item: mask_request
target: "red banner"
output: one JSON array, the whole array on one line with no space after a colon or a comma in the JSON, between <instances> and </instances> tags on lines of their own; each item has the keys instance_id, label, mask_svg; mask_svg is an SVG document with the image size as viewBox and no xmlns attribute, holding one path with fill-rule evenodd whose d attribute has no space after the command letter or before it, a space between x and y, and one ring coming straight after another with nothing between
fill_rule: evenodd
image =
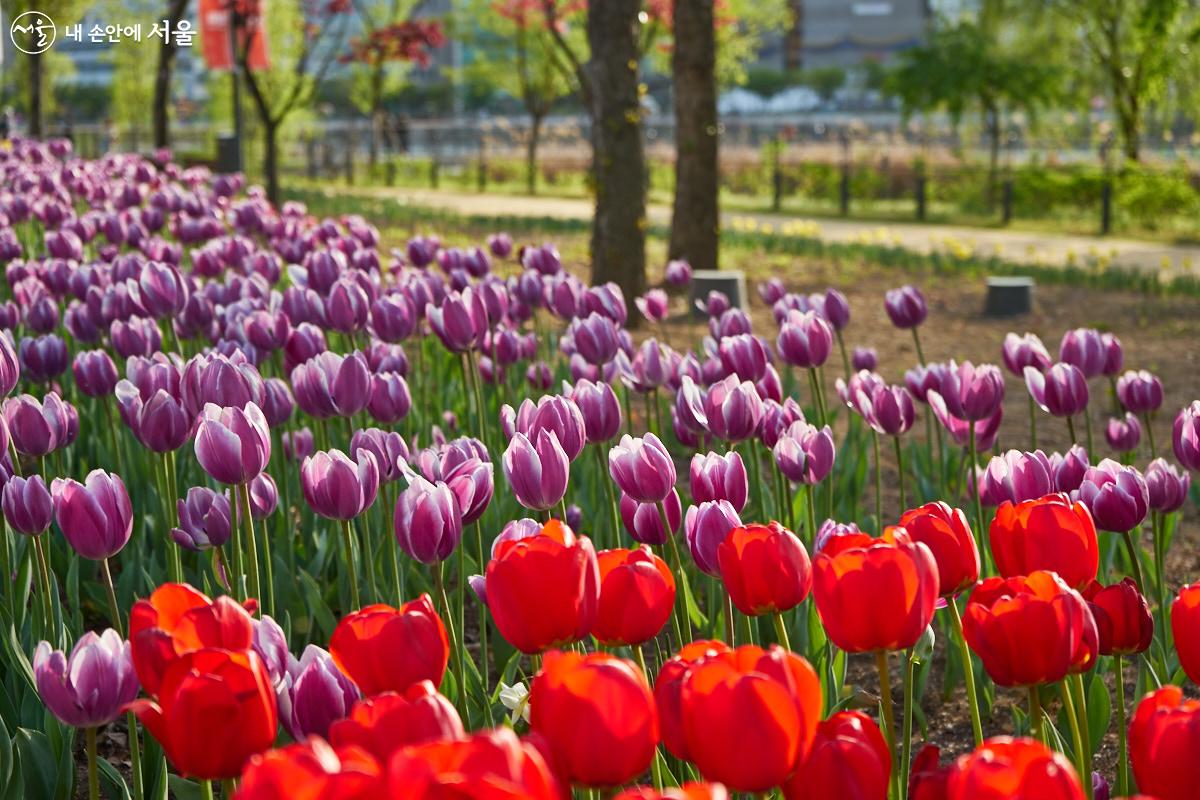
<instances>
[{"instance_id":1,"label":"red banner","mask_svg":"<svg viewBox=\"0 0 1200 800\"><path fill-rule=\"evenodd\" d=\"M256 71L268 69L270 65L265 31L266 17L266 3L262 0L200 0L198 14L204 59L209 69L215 71L229 71L233 65L230 29L230 6L235 4L244 22L239 27L240 47L245 46L246 36L250 37L247 65L249 69Z\"/></svg>"}]
</instances>

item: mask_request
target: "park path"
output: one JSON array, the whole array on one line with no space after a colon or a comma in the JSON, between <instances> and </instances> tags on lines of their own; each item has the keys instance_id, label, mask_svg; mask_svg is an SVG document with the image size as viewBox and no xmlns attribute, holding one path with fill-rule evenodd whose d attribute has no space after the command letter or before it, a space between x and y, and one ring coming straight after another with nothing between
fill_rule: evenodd
<instances>
[{"instance_id":1,"label":"park path","mask_svg":"<svg viewBox=\"0 0 1200 800\"><path fill-rule=\"evenodd\" d=\"M803 218L778 214L729 211L722 213L723 225L733 230L770 232L809 236L836 243L866 243L896 246L922 253L939 251L999 258L1009 262L1065 266L1106 265L1114 267L1189 273L1200 268L1200 245L1173 244L1131 239L945 225ZM375 188L350 191L388 197L402 203L444 210L458 214L491 217L512 216L581 219L591 218L592 201L585 199L486 194L410 188ZM653 204L648 211L652 224L669 225L671 208Z\"/></svg>"}]
</instances>

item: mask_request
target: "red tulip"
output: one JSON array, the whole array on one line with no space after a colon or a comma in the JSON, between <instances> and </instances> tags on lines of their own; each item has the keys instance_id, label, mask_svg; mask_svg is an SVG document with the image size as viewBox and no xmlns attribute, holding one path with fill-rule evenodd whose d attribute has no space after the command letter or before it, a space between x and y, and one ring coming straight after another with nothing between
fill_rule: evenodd
<instances>
[{"instance_id":1,"label":"red tulip","mask_svg":"<svg viewBox=\"0 0 1200 800\"><path fill-rule=\"evenodd\" d=\"M1069 586L1079 588L1096 578L1099 564L1099 549L1095 525L1086 507L1077 502L1072 504L1066 494L1051 494L1036 500L1025 501L1015 505L1008 501L1000 505L990 526L990 541L997 568L1002 576L1009 577L1029 574L1036 570L1056 571Z\"/></svg>"},{"instance_id":2,"label":"red tulip","mask_svg":"<svg viewBox=\"0 0 1200 800\"><path fill-rule=\"evenodd\" d=\"M1084 599L1053 572L1036 571L1025 577L985 579L972 591L964 613L964 634L968 644L981 658L986 671L999 686L1029 686L1059 681L1086 657L1085 632L1091 614Z\"/></svg>"},{"instance_id":3,"label":"red tulip","mask_svg":"<svg viewBox=\"0 0 1200 800\"><path fill-rule=\"evenodd\" d=\"M719 784L699 783L687 783L679 787L667 788L660 792L651 787L643 786L638 786L628 789L616 796L613 800L728 800L729 794L727 790Z\"/></svg>"},{"instance_id":4,"label":"red tulip","mask_svg":"<svg viewBox=\"0 0 1200 800\"><path fill-rule=\"evenodd\" d=\"M907 511L901 516L899 525L906 530L913 541L925 544L930 550L937 564L939 579L939 594L944 597L951 597L972 586L978 581L980 569L980 555L964 512L938 500Z\"/></svg>"},{"instance_id":5,"label":"red tulip","mask_svg":"<svg viewBox=\"0 0 1200 800\"><path fill-rule=\"evenodd\" d=\"M381 796L419 800L560 800L565 796L554 774L537 748L520 740L510 729L502 728L478 733L463 741L427 743L402 749L387 764L387 780L389 792Z\"/></svg>"},{"instance_id":6,"label":"red tulip","mask_svg":"<svg viewBox=\"0 0 1200 800\"><path fill-rule=\"evenodd\" d=\"M218 597L215 601L187 584L167 583L158 587L149 598L135 601L130 613L130 638L132 658L140 683L148 695L156 696L165 674L172 664L187 653L207 648L215 648L233 651L247 651L253 644L254 624L249 612L256 610L258 604L252 600L241 606L228 596Z\"/></svg>"},{"instance_id":7,"label":"red tulip","mask_svg":"<svg viewBox=\"0 0 1200 800\"><path fill-rule=\"evenodd\" d=\"M831 537L817 554L814 563L814 596L821 621L830 639L841 649L851 652L907 649L918 641L933 618L939 587L939 575L934 557L926 545L913 542L904 528L890 527L879 540L862 533Z\"/></svg>"},{"instance_id":8,"label":"red tulip","mask_svg":"<svg viewBox=\"0 0 1200 800\"><path fill-rule=\"evenodd\" d=\"M1171 625L1176 649L1183 669L1192 682L1200 684L1200 583L1194 583L1181 588L1178 595L1171 608Z\"/></svg>"},{"instance_id":9,"label":"red tulip","mask_svg":"<svg viewBox=\"0 0 1200 800\"><path fill-rule=\"evenodd\" d=\"M559 770L573 783L589 786L615 786L633 780L650 766L659 738L658 725L653 695L643 674L632 662L599 653L582 656L575 653L552 651L544 656L542 669L534 679L530 693L531 731L543 737Z\"/></svg>"},{"instance_id":10,"label":"red tulip","mask_svg":"<svg viewBox=\"0 0 1200 800\"><path fill-rule=\"evenodd\" d=\"M339 748L352 746L362 749L383 763L397 750L406 746L425 742L461 739L465 735L462 722L454 706L443 696L438 693L430 681L423 680L409 686L403 693L386 692L356 702L347 718L334 722L329 731L330 743Z\"/></svg>"},{"instance_id":11,"label":"red tulip","mask_svg":"<svg viewBox=\"0 0 1200 800\"><path fill-rule=\"evenodd\" d=\"M1195 800L1197 793L1195 761L1200 751L1200 701L1184 699L1181 688L1174 686L1166 686L1147 695L1138 705L1129 728L1129 751L1136 781L1142 791L1161 800Z\"/></svg>"},{"instance_id":12,"label":"red tulip","mask_svg":"<svg viewBox=\"0 0 1200 800\"><path fill-rule=\"evenodd\" d=\"M184 775L204 780L236 778L250 757L271 747L276 737L277 717L275 696L267 670L256 653L211 649L189 652L175 660L162 677L158 700L137 700L130 707L159 743L176 770Z\"/></svg>"},{"instance_id":13,"label":"red tulip","mask_svg":"<svg viewBox=\"0 0 1200 800\"><path fill-rule=\"evenodd\" d=\"M908 791L908 800L946 800L948 783L952 767L939 765L940 750L937 746L928 744L921 748L913 759L910 772Z\"/></svg>"},{"instance_id":14,"label":"red tulip","mask_svg":"<svg viewBox=\"0 0 1200 800\"><path fill-rule=\"evenodd\" d=\"M768 650L747 644L732 651L705 656L691 666L683 682L681 701L684 736L691 759L706 779L721 782L734 791L763 792L784 782L807 755L822 714L822 692L817 676L806 660L775 645Z\"/></svg>"},{"instance_id":15,"label":"red tulip","mask_svg":"<svg viewBox=\"0 0 1200 800\"><path fill-rule=\"evenodd\" d=\"M888 794L891 770L891 757L888 746L877 724L865 714L855 711L844 711L833 715L818 725L811 752L784 787L784 797L788 800L842 800L846 798L860 798L864 800L884 800Z\"/></svg>"},{"instance_id":16,"label":"red tulip","mask_svg":"<svg viewBox=\"0 0 1200 800\"><path fill-rule=\"evenodd\" d=\"M383 604L370 605L343 618L338 624L330 640L330 651L338 668L351 679L366 697L388 691L404 692L413 684L423 680L430 680L436 688L440 685L449 660L449 645L445 626L435 610L428 594L423 594L417 599L403 604L399 609Z\"/></svg>"},{"instance_id":17,"label":"red tulip","mask_svg":"<svg viewBox=\"0 0 1200 800\"><path fill-rule=\"evenodd\" d=\"M972 753L960 756L948 778L946 800L1083 800L1085 795L1074 767L1062 754L1052 751L1036 740L1025 738L996 737L985 741Z\"/></svg>"},{"instance_id":18,"label":"red tulip","mask_svg":"<svg viewBox=\"0 0 1200 800\"><path fill-rule=\"evenodd\" d=\"M600 586L598 609L591 632L605 646L638 645L655 637L669 620L674 605L676 588L673 575L664 561L652 553L647 544L634 549L616 549L601 551L597 556Z\"/></svg>"},{"instance_id":19,"label":"red tulip","mask_svg":"<svg viewBox=\"0 0 1200 800\"><path fill-rule=\"evenodd\" d=\"M243 773L241 783L234 796L235 800L377 800L381 791L381 766L371 755L356 748L333 748L322 739L314 736L301 743L294 744L251 757Z\"/></svg>"},{"instance_id":20,"label":"red tulip","mask_svg":"<svg viewBox=\"0 0 1200 800\"><path fill-rule=\"evenodd\" d=\"M1145 652L1153 641L1154 623L1147 601L1139 591L1136 582L1129 577L1106 587L1094 581L1084 589L1083 596L1088 602L1098 630L1098 651L1104 655L1127 655Z\"/></svg>"},{"instance_id":21,"label":"red tulip","mask_svg":"<svg viewBox=\"0 0 1200 800\"><path fill-rule=\"evenodd\" d=\"M691 665L706 656L732 652L728 645L718 640L698 640L683 646L677 654L661 665L655 682L654 691L662 741L667 750L681 760L691 760L688 750L683 727L682 696L682 685Z\"/></svg>"},{"instance_id":22,"label":"red tulip","mask_svg":"<svg viewBox=\"0 0 1200 800\"><path fill-rule=\"evenodd\" d=\"M501 634L510 644L525 653L535 653L578 640L588 635L594 624L599 598L599 571L592 543L585 537L577 537L571 529L559 520L551 520L534 536L518 539L498 539L493 548L492 558L487 567L485 585L488 607Z\"/></svg>"},{"instance_id":23,"label":"red tulip","mask_svg":"<svg viewBox=\"0 0 1200 800\"><path fill-rule=\"evenodd\" d=\"M808 553L799 538L776 521L768 525L754 524L733 528L717 548L721 576L734 605L744 614L753 616L790 610L805 600L812 586L812 569Z\"/></svg>"}]
</instances>

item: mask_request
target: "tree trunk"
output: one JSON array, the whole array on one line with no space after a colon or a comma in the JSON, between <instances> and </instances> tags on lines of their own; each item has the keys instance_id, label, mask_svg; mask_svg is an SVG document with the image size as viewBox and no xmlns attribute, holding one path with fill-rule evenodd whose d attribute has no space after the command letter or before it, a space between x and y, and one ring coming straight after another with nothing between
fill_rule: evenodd
<instances>
[{"instance_id":1,"label":"tree trunk","mask_svg":"<svg viewBox=\"0 0 1200 800\"><path fill-rule=\"evenodd\" d=\"M278 164L278 129L281 122L263 118L264 150L263 169L268 199L275 207L280 206Z\"/></svg>"},{"instance_id":2,"label":"tree trunk","mask_svg":"<svg viewBox=\"0 0 1200 800\"><path fill-rule=\"evenodd\" d=\"M368 150L369 166L372 176L378 159L378 146L377 139L381 126L384 71L383 64L372 66L371 83L370 112L370 120L371 126Z\"/></svg>"},{"instance_id":3,"label":"tree trunk","mask_svg":"<svg viewBox=\"0 0 1200 800\"><path fill-rule=\"evenodd\" d=\"M543 119L543 115L535 113L530 115L530 132L527 144L526 161L526 171L527 191L528 195L536 195L537 191L538 167L537 154L540 138L540 131Z\"/></svg>"},{"instance_id":4,"label":"tree trunk","mask_svg":"<svg viewBox=\"0 0 1200 800\"><path fill-rule=\"evenodd\" d=\"M1140 110L1137 104L1136 98L1130 97L1128 107L1118 106L1118 113L1122 139L1122 148L1127 159L1136 162L1140 160Z\"/></svg>"},{"instance_id":5,"label":"tree trunk","mask_svg":"<svg viewBox=\"0 0 1200 800\"><path fill-rule=\"evenodd\" d=\"M155 79L152 111L155 148L165 148L170 146L170 103L171 81L178 44L170 37L164 36L160 45ZM167 10L167 19L172 31L182 19L187 7L187 0L170 0Z\"/></svg>"},{"instance_id":6,"label":"tree trunk","mask_svg":"<svg viewBox=\"0 0 1200 800\"><path fill-rule=\"evenodd\" d=\"M42 54L29 54L29 136L34 139L40 139L43 134L43 83Z\"/></svg>"},{"instance_id":7,"label":"tree trunk","mask_svg":"<svg viewBox=\"0 0 1200 800\"><path fill-rule=\"evenodd\" d=\"M675 0L675 45L672 58L675 95L676 140L675 191L668 256L672 259L684 258L696 269L714 269L718 268L719 224L718 195L718 130L715 71L716 49L714 26L714 0Z\"/></svg>"},{"instance_id":8,"label":"tree trunk","mask_svg":"<svg viewBox=\"0 0 1200 800\"><path fill-rule=\"evenodd\" d=\"M986 202L989 210L994 208L999 165L999 155L1001 131L999 111L993 107L987 107L985 114L985 125L988 133L989 145L989 162L986 189Z\"/></svg>"},{"instance_id":9,"label":"tree trunk","mask_svg":"<svg viewBox=\"0 0 1200 800\"><path fill-rule=\"evenodd\" d=\"M642 136L638 82L638 40L640 0L605 0L588 4L587 31L592 58L587 68L590 76L595 208L591 245L593 283L616 282L630 300L643 293L645 286L646 170Z\"/></svg>"},{"instance_id":10,"label":"tree trunk","mask_svg":"<svg viewBox=\"0 0 1200 800\"><path fill-rule=\"evenodd\" d=\"M792 24L785 34L783 46L784 69L788 71L799 71L803 65L804 11L804 0L788 0L788 6L792 16Z\"/></svg>"}]
</instances>

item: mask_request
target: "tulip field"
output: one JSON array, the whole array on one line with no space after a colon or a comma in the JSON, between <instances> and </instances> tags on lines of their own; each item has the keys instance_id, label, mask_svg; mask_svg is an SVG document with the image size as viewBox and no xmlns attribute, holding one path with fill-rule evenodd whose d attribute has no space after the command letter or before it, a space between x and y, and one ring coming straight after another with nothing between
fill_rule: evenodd
<instances>
[{"instance_id":1,"label":"tulip field","mask_svg":"<svg viewBox=\"0 0 1200 800\"><path fill-rule=\"evenodd\" d=\"M1193 340L1153 374L1133 316L1102 319L1104 329L1057 325L1051 340L1018 330L993 337L901 274L889 285L816 287L801 268L760 281L746 309L715 291L691 307L691 267L675 260L641 297L583 280L587 270L544 241L496 232L475 242L450 229L395 238L355 213L321 218L296 200L275 208L240 178L172 164L168 153L78 159L67 141L16 141L0 154L0 393L0 569L0 800L235 798L242 800L769 798L885 800L1200 798L1200 579L1191 473L1200 470L1200 406ZM1043 298L1042 329L1058 324Z\"/></svg>"}]
</instances>

